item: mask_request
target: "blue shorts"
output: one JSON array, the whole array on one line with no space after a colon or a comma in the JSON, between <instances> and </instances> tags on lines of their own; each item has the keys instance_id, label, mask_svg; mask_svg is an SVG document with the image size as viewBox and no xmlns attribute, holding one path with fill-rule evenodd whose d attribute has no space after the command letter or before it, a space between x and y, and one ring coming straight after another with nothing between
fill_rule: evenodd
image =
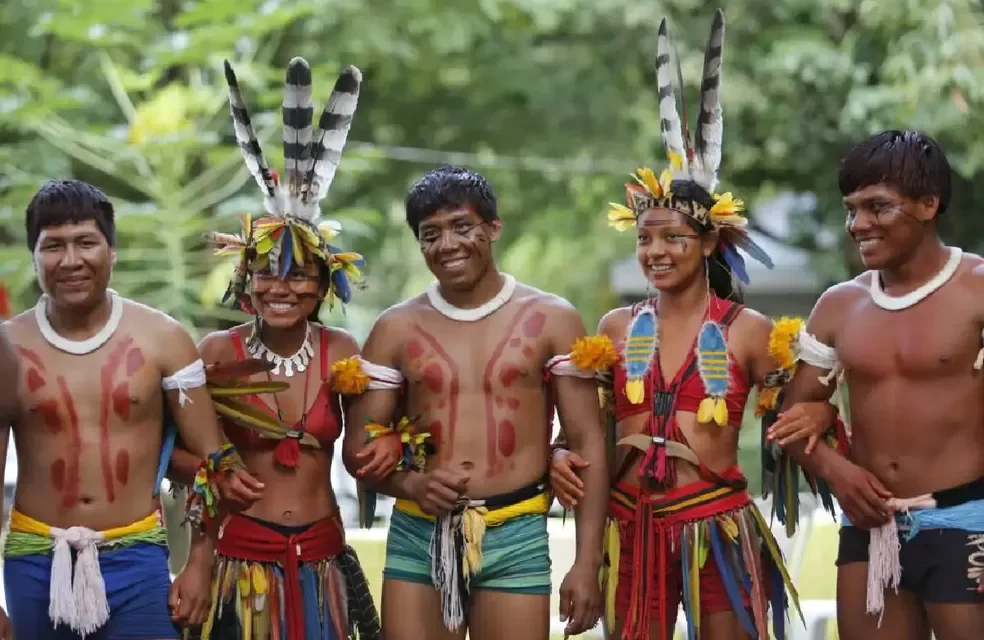
<instances>
[{"instance_id":1,"label":"blue shorts","mask_svg":"<svg viewBox=\"0 0 984 640\"><path fill-rule=\"evenodd\" d=\"M167 601L171 582L166 547L148 543L139 544L99 552L99 559L110 611L109 622L94 634L86 636L86 640L174 640L181 638L180 632L171 619ZM64 625L54 628L48 612L52 556L47 554L4 558L3 569L8 614L13 625L14 636L19 640L80 640L80 636Z\"/></svg>"}]
</instances>

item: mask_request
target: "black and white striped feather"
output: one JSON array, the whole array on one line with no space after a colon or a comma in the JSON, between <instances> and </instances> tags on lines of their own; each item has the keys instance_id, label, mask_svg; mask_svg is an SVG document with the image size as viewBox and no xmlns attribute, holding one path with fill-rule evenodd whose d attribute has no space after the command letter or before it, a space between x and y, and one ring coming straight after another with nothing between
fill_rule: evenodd
<instances>
[{"instance_id":1,"label":"black and white striped feather","mask_svg":"<svg viewBox=\"0 0 984 640\"><path fill-rule=\"evenodd\" d=\"M661 135L666 151L676 154L681 158L683 165L682 169L679 173L688 173L688 161L682 127L674 93L673 80L673 73L671 67L671 51L672 47L668 35L665 17L660 23L657 39L657 54L656 63Z\"/></svg>"},{"instance_id":2,"label":"black and white striped feather","mask_svg":"<svg viewBox=\"0 0 984 640\"><path fill-rule=\"evenodd\" d=\"M314 131L311 144L310 167L300 193L300 210L294 214L310 219L317 215L318 202L325 197L333 180L352 122L358 101L362 78L361 72L355 66L348 66L341 74L336 81L333 91Z\"/></svg>"},{"instance_id":3,"label":"black and white striped feather","mask_svg":"<svg viewBox=\"0 0 984 640\"><path fill-rule=\"evenodd\" d=\"M301 187L310 168L310 153L313 130L312 81L311 69L307 61L299 56L290 61L287 69L282 106L284 154L284 174L282 183L286 188L291 201L300 197Z\"/></svg>"},{"instance_id":4,"label":"black and white striped feather","mask_svg":"<svg viewBox=\"0 0 984 640\"><path fill-rule=\"evenodd\" d=\"M229 61L225 59L224 64L225 76L229 90L230 109L232 114L235 134L239 148L244 158L248 169L263 192L266 209L270 214L276 214L279 208L277 204L278 188L277 182L263 155L261 147L253 129L249 113L244 100L234 71Z\"/></svg>"},{"instance_id":5,"label":"black and white striped feather","mask_svg":"<svg viewBox=\"0 0 984 640\"><path fill-rule=\"evenodd\" d=\"M717 183L717 177L722 155L723 117L719 93L720 79L725 31L724 13L720 8L715 13L706 47L701 85L701 97L695 136L696 157L700 160L696 178L709 192L713 193Z\"/></svg>"}]
</instances>

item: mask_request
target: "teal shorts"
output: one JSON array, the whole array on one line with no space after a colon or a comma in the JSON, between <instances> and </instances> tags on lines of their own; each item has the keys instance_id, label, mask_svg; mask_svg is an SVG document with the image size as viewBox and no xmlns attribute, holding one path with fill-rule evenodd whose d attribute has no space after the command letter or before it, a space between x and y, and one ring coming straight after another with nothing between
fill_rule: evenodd
<instances>
[{"instance_id":1,"label":"teal shorts","mask_svg":"<svg viewBox=\"0 0 984 640\"><path fill-rule=\"evenodd\" d=\"M551 595L551 566L545 514L516 516L499 525L487 527L482 542L482 563L479 573L471 577L469 590L490 590L529 595ZM434 521L407 514L394 508L391 517L387 541L384 579L432 585L430 544L435 525Z\"/></svg>"}]
</instances>

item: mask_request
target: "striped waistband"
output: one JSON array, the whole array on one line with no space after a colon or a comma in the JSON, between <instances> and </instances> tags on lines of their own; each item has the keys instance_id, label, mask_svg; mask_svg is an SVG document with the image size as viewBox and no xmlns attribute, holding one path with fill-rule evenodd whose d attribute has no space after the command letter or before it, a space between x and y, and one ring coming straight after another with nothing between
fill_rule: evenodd
<instances>
[{"instance_id":1,"label":"striped waistband","mask_svg":"<svg viewBox=\"0 0 984 640\"><path fill-rule=\"evenodd\" d=\"M97 531L82 527L71 527L64 529L49 525L23 513L15 507L11 509L9 524L9 534L4 544L3 555L7 557L14 557L51 552L57 542L66 539L72 547L78 547L87 542L100 546L122 546L143 542L166 544L166 531L162 525L160 513L156 511L144 518L128 525Z\"/></svg>"},{"instance_id":2,"label":"striped waistband","mask_svg":"<svg viewBox=\"0 0 984 640\"><path fill-rule=\"evenodd\" d=\"M464 508L480 510L487 526L496 526L519 516L545 514L549 510L550 498L541 488L540 493L514 503L500 506L486 506L484 502L479 500L468 503ZM416 502L406 499L397 499L394 508L408 515L433 521L435 517L424 512Z\"/></svg>"},{"instance_id":3,"label":"striped waistband","mask_svg":"<svg viewBox=\"0 0 984 640\"><path fill-rule=\"evenodd\" d=\"M631 485L624 481L617 482L610 491L609 508L610 516L620 520L631 520L635 518L637 506L641 503L648 507L654 518L670 523L697 520L739 509L752 502L751 496L746 489L722 485L708 481L701 480L657 494L646 494L645 489ZM733 467L719 474L726 479L738 479L742 477L738 467Z\"/></svg>"}]
</instances>

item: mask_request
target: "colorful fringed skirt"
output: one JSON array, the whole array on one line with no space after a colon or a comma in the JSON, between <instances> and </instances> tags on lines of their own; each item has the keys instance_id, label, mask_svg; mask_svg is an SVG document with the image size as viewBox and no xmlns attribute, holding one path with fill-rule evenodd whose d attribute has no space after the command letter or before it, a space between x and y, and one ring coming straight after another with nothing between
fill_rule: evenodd
<instances>
[{"instance_id":1,"label":"colorful fringed skirt","mask_svg":"<svg viewBox=\"0 0 984 640\"><path fill-rule=\"evenodd\" d=\"M202 628L201 638L211 640L341 640L345 639L378 640L381 636L379 618L355 551L345 544L341 523L332 518L299 527L280 525L240 515L230 515L220 529L212 589L212 608Z\"/></svg>"},{"instance_id":2,"label":"colorful fringed skirt","mask_svg":"<svg viewBox=\"0 0 984 640\"><path fill-rule=\"evenodd\" d=\"M787 593L798 609L797 595L784 565L782 554L765 520L744 488L740 470L736 466L720 474L723 479L736 482L734 487L703 480L672 489L662 494L648 496L638 488L620 481L611 491L603 580L606 596L606 625L612 631L616 617L625 621L622 640L641 640L650 638L650 626L656 622L662 630L674 625L677 609L681 601L688 620L687 637L691 640L699 636L701 615L734 610L745 631L753 638L768 638L768 608L771 603L775 637L785 639Z\"/></svg>"}]
</instances>

